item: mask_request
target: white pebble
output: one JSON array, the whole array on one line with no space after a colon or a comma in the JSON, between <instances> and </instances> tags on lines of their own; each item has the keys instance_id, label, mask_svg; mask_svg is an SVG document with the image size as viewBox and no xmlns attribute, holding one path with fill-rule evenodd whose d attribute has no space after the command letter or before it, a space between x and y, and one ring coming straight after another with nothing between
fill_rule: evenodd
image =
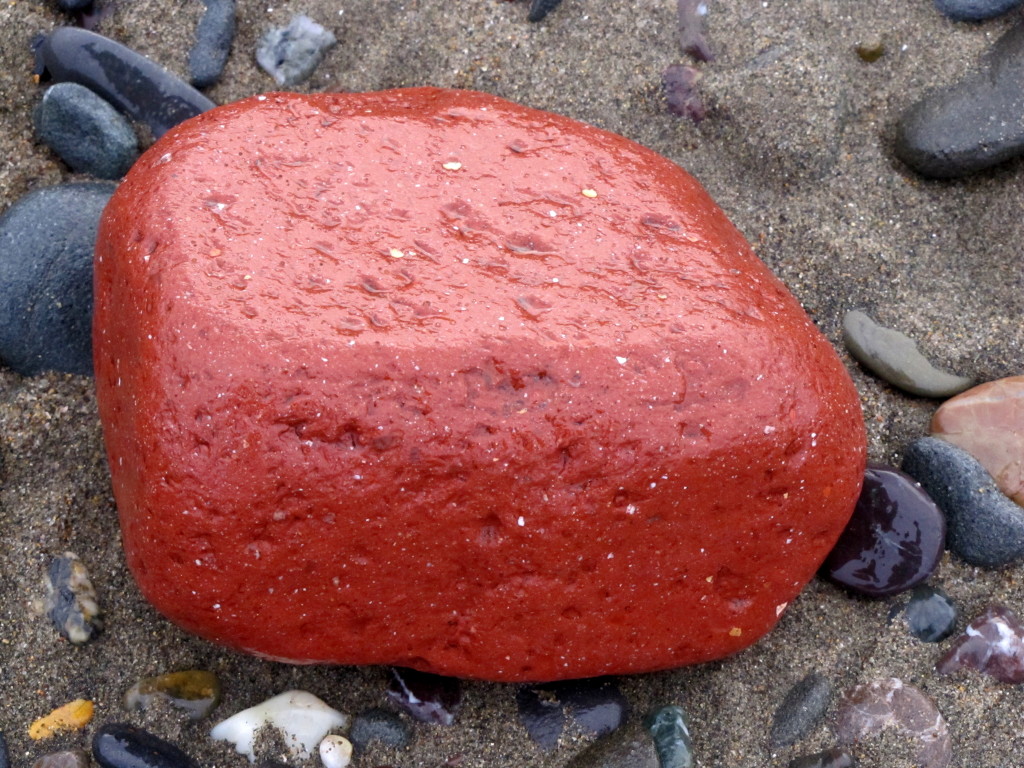
<instances>
[{"instance_id":1,"label":"white pebble","mask_svg":"<svg viewBox=\"0 0 1024 768\"><path fill-rule=\"evenodd\" d=\"M346 768L350 763L353 750L353 746L349 740L342 736L332 734L325 737L320 743L319 752L324 768Z\"/></svg>"}]
</instances>

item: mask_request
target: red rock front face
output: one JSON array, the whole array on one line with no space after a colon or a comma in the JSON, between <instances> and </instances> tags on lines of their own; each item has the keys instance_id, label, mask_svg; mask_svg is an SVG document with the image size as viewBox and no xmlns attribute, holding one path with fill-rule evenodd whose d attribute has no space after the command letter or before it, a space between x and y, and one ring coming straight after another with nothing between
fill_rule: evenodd
<instances>
[{"instance_id":1,"label":"red rock front face","mask_svg":"<svg viewBox=\"0 0 1024 768\"><path fill-rule=\"evenodd\" d=\"M390 663L451 675L500 680L540 680L653 670L720 658L747 646L767 631L820 564L851 514L860 487L865 448L857 394L830 346L696 182L671 162L618 136L479 93L415 89L382 93L261 96L213 110L169 132L135 166L106 210L97 245L95 351L98 393L128 563L149 600L177 624L213 640L260 655L301 662Z\"/></svg>"}]
</instances>

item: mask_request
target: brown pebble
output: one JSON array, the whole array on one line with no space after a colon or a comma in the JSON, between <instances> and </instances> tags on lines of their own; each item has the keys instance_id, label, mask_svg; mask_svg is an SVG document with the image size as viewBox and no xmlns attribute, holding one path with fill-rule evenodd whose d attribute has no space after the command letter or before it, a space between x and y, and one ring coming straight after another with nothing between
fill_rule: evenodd
<instances>
[{"instance_id":1,"label":"brown pebble","mask_svg":"<svg viewBox=\"0 0 1024 768\"><path fill-rule=\"evenodd\" d=\"M42 756L33 762L32 768L88 768L89 764L89 759L85 752L78 750L68 750L49 754Z\"/></svg>"}]
</instances>

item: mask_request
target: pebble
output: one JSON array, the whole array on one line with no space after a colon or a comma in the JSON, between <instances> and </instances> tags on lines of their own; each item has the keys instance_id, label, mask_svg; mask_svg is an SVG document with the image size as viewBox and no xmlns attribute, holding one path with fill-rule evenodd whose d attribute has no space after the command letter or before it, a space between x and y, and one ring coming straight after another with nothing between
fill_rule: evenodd
<instances>
[{"instance_id":1,"label":"pebble","mask_svg":"<svg viewBox=\"0 0 1024 768\"><path fill-rule=\"evenodd\" d=\"M869 464L865 472L863 488L849 523L822 566L827 577L855 593L871 597L885 597L903 592L924 581L933 573L941 558L945 544L945 521L939 508L912 478L896 469L876 464Z\"/></svg>"},{"instance_id":2,"label":"pebble","mask_svg":"<svg viewBox=\"0 0 1024 768\"><path fill-rule=\"evenodd\" d=\"M319 746L319 754L323 768L347 768L352 760L353 746L351 742L343 736L332 734L323 738Z\"/></svg>"},{"instance_id":3,"label":"pebble","mask_svg":"<svg viewBox=\"0 0 1024 768\"><path fill-rule=\"evenodd\" d=\"M677 27L678 37L682 50L696 61L705 62L712 61L714 57L704 33L704 18L707 13L707 0L677 0Z\"/></svg>"},{"instance_id":4,"label":"pebble","mask_svg":"<svg viewBox=\"0 0 1024 768\"><path fill-rule=\"evenodd\" d=\"M405 668L390 668L391 680L387 692L388 699L418 721L449 726L453 724L461 701L462 692L461 683L457 678L441 676Z\"/></svg>"},{"instance_id":5,"label":"pebble","mask_svg":"<svg viewBox=\"0 0 1024 768\"><path fill-rule=\"evenodd\" d=\"M908 603L903 606L897 606L891 614L892 618L902 612L911 634L923 642L934 643L946 639L954 632L958 615L956 608L946 593L940 589L922 585L915 588Z\"/></svg>"},{"instance_id":6,"label":"pebble","mask_svg":"<svg viewBox=\"0 0 1024 768\"><path fill-rule=\"evenodd\" d=\"M649 713L642 723L651 735L659 761L660 768L692 768L695 764L692 742L684 711L680 706L669 705L661 707Z\"/></svg>"},{"instance_id":7,"label":"pebble","mask_svg":"<svg viewBox=\"0 0 1024 768\"><path fill-rule=\"evenodd\" d=\"M50 738L60 732L71 730L79 730L87 725L92 719L94 711L94 703L84 699L76 699L55 709L48 714L34 721L29 728L28 733L33 740L42 740Z\"/></svg>"},{"instance_id":8,"label":"pebble","mask_svg":"<svg viewBox=\"0 0 1024 768\"><path fill-rule=\"evenodd\" d=\"M197 88L209 88L220 80L236 33L235 0L203 0L206 9L196 28L195 42L188 55L188 71L191 84Z\"/></svg>"},{"instance_id":9,"label":"pebble","mask_svg":"<svg viewBox=\"0 0 1024 768\"><path fill-rule=\"evenodd\" d=\"M111 723L103 726L93 735L92 746L93 758L104 768L198 768L197 764L189 755L173 744L141 728L129 724L119 723Z\"/></svg>"},{"instance_id":10,"label":"pebble","mask_svg":"<svg viewBox=\"0 0 1024 768\"><path fill-rule=\"evenodd\" d=\"M562 0L532 0L528 15L528 21L533 22L538 22L543 20L547 15L561 4Z\"/></svg>"},{"instance_id":11,"label":"pebble","mask_svg":"<svg viewBox=\"0 0 1024 768\"><path fill-rule=\"evenodd\" d=\"M388 747L398 749L404 749L411 741L412 731L409 725L397 715L383 709L375 708L354 716L348 736L352 743L356 752L365 751L373 742L378 742Z\"/></svg>"},{"instance_id":12,"label":"pebble","mask_svg":"<svg viewBox=\"0 0 1024 768\"><path fill-rule=\"evenodd\" d=\"M47 593L45 612L61 635L76 645L84 644L95 638L102 630L103 622L95 591L86 568L78 556L71 552L65 552L62 556L55 558L49 566L46 579Z\"/></svg>"},{"instance_id":13,"label":"pebble","mask_svg":"<svg viewBox=\"0 0 1024 768\"><path fill-rule=\"evenodd\" d=\"M142 55L110 39L83 29L62 26L49 34L37 51L37 59L46 73L56 82L74 82L87 87L133 120L148 125L156 139L179 123L214 107L214 103L182 80Z\"/></svg>"},{"instance_id":14,"label":"pebble","mask_svg":"<svg viewBox=\"0 0 1024 768\"><path fill-rule=\"evenodd\" d=\"M936 669L941 674L950 674L965 668L971 668L987 674L1004 683L1019 684L1024 682L1024 629L1014 613L1003 605L993 605L971 623L963 634L956 639L953 645L937 664Z\"/></svg>"},{"instance_id":15,"label":"pebble","mask_svg":"<svg viewBox=\"0 0 1024 768\"><path fill-rule=\"evenodd\" d=\"M837 748L795 758L788 763L788 768L855 768L856 762L852 756L844 750Z\"/></svg>"},{"instance_id":16,"label":"pebble","mask_svg":"<svg viewBox=\"0 0 1024 768\"><path fill-rule=\"evenodd\" d=\"M70 82L56 83L46 90L34 113L34 125L37 138L53 150L73 171L105 179L118 179L126 173L138 156L138 141L130 123L108 103L84 86Z\"/></svg>"},{"instance_id":17,"label":"pebble","mask_svg":"<svg viewBox=\"0 0 1024 768\"><path fill-rule=\"evenodd\" d=\"M287 27L270 28L259 40L256 51L257 62L279 85L288 87L293 86L309 78L313 72L336 42L334 34L305 15L294 15Z\"/></svg>"},{"instance_id":18,"label":"pebble","mask_svg":"<svg viewBox=\"0 0 1024 768\"><path fill-rule=\"evenodd\" d=\"M996 17L1008 12L1021 4L1023 0L935 0L935 6L942 13L955 20L962 21L980 21Z\"/></svg>"},{"instance_id":19,"label":"pebble","mask_svg":"<svg viewBox=\"0 0 1024 768\"><path fill-rule=\"evenodd\" d=\"M32 768L89 768L89 760L87 754L81 750L76 749L58 752L45 755L35 760L32 764Z\"/></svg>"},{"instance_id":20,"label":"pebble","mask_svg":"<svg viewBox=\"0 0 1024 768\"><path fill-rule=\"evenodd\" d=\"M517 693L516 698L520 721L532 739L544 749L553 749L557 744L567 719L567 714L586 732L592 735L603 735L618 729L625 720L629 710L628 702L614 679L607 678L588 678L521 688Z\"/></svg>"},{"instance_id":21,"label":"pebble","mask_svg":"<svg viewBox=\"0 0 1024 768\"><path fill-rule=\"evenodd\" d=\"M6 366L23 375L30 376L50 370L86 375L92 375L91 335L93 251L100 214L116 187L109 182L88 182L59 185L35 190L20 198L0 218L0 358Z\"/></svg>"},{"instance_id":22,"label":"pebble","mask_svg":"<svg viewBox=\"0 0 1024 768\"><path fill-rule=\"evenodd\" d=\"M1019 505L1024 505L1024 376L1014 376L981 384L943 403L934 415L931 424L932 435L958 446L968 452L987 470L1003 493L1011 498Z\"/></svg>"},{"instance_id":23,"label":"pebble","mask_svg":"<svg viewBox=\"0 0 1024 768\"><path fill-rule=\"evenodd\" d=\"M661 768L654 742L647 730L638 723L634 723L600 738L574 757L566 764L566 768Z\"/></svg>"},{"instance_id":24,"label":"pebble","mask_svg":"<svg viewBox=\"0 0 1024 768\"><path fill-rule=\"evenodd\" d=\"M878 325L864 312L854 310L846 313L843 322L843 340L852 356L867 369L888 383L908 393L926 397L943 398L962 392L974 383L971 379L950 374L936 369L919 351L914 341L901 332Z\"/></svg>"},{"instance_id":25,"label":"pebble","mask_svg":"<svg viewBox=\"0 0 1024 768\"><path fill-rule=\"evenodd\" d=\"M666 68L662 75L662 86L668 110L672 114L690 119L693 123L699 123L706 117L707 111L697 86L702 74L693 67L675 64Z\"/></svg>"},{"instance_id":26,"label":"pebble","mask_svg":"<svg viewBox=\"0 0 1024 768\"><path fill-rule=\"evenodd\" d=\"M57 5L62 11L69 12L81 11L87 9L95 0L57 0Z\"/></svg>"},{"instance_id":27,"label":"pebble","mask_svg":"<svg viewBox=\"0 0 1024 768\"><path fill-rule=\"evenodd\" d=\"M130 688L125 694L124 701L125 708L129 710L144 710L149 708L157 701L163 701L184 712L193 720L201 719L210 713L220 701L221 689L219 680L215 674L201 670L185 670L142 679Z\"/></svg>"},{"instance_id":28,"label":"pebble","mask_svg":"<svg viewBox=\"0 0 1024 768\"><path fill-rule=\"evenodd\" d=\"M926 437L914 441L906 450L902 464L903 470L916 479L944 513L947 525L947 544L950 550L972 565L987 567L999 567L1024 559L1024 510L999 491L991 477L972 456L958 447L937 438Z\"/></svg>"},{"instance_id":29,"label":"pebble","mask_svg":"<svg viewBox=\"0 0 1024 768\"><path fill-rule=\"evenodd\" d=\"M890 728L916 742L916 762L922 768L946 768L952 759L952 747L947 725L941 714L930 699L914 686L903 683L899 678L886 678L856 686L843 695L836 714L835 730L841 745L852 744L877 735L885 729Z\"/></svg>"},{"instance_id":30,"label":"pebble","mask_svg":"<svg viewBox=\"0 0 1024 768\"><path fill-rule=\"evenodd\" d=\"M3 732L0 730L0 768L10 768L10 760L9 751L6 738Z\"/></svg>"},{"instance_id":31,"label":"pebble","mask_svg":"<svg viewBox=\"0 0 1024 768\"><path fill-rule=\"evenodd\" d=\"M319 698L305 691L291 690L235 714L216 725L209 733L214 740L225 740L234 744L237 752L255 759L254 744L257 731L268 725L279 731L291 755L301 759L307 759L327 733L334 728L344 728L349 722L348 716L330 707Z\"/></svg>"},{"instance_id":32,"label":"pebble","mask_svg":"<svg viewBox=\"0 0 1024 768\"><path fill-rule=\"evenodd\" d=\"M855 45L855 51L860 59L867 63L873 63L879 60L886 52L886 46L884 40L880 37L870 37L860 42Z\"/></svg>"},{"instance_id":33,"label":"pebble","mask_svg":"<svg viewBox=\"0 0 1024 768\"><path fill-rule=\"evenodd\" d=\"M566 722L566 716L563 704L551 693L537 688L529 687L521 687L516 694L516 701L519 720L526 730L530 738L544 750L551 750L557 746Z\"/></svg>"},{"instance_id":34,"label":"pebble","mask_svg":"<svg viewBox=\"0 0 1024 768\"><path fill-rule=\"evenodd\" d=\"M790 746L811 732L823 716L832 698L832 688L828 680L817 671L812 671L792 687L786 694L775 713L770 734L770 743L772 747Z\"/></svg>"},{"instance_id":35,"label":"pebble","mask_svg":"<svg viewBox=\"0 0 1024 768\"><path fill-rule=\"evenodd\" d=\"M898 120L895 150L897 157L921 175L934 178L957 178L985 169L1024 153L1024 94L1019 87L1024 74L1024 23L1017 23L998 40L979 65L957 84L931 92L906 110Z\"/></svg>"}]
</instances>

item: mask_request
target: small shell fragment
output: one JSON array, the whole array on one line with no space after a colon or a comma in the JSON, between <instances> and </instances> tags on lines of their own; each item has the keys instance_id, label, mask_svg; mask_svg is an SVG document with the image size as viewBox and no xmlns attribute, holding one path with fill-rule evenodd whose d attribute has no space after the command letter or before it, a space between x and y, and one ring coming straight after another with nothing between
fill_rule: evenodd
<instances>
[{"instance_id":1,"label":"small shell fragment","mask_svg":"<svg viewBox=\"0 0 1024 768\"><path fill-rule=\"evenodd\" d=\"M460 170L462 166L461 162L453 161L444 163L442 167L447 170L455 171Z\"/></svg>"}]
</instances>

